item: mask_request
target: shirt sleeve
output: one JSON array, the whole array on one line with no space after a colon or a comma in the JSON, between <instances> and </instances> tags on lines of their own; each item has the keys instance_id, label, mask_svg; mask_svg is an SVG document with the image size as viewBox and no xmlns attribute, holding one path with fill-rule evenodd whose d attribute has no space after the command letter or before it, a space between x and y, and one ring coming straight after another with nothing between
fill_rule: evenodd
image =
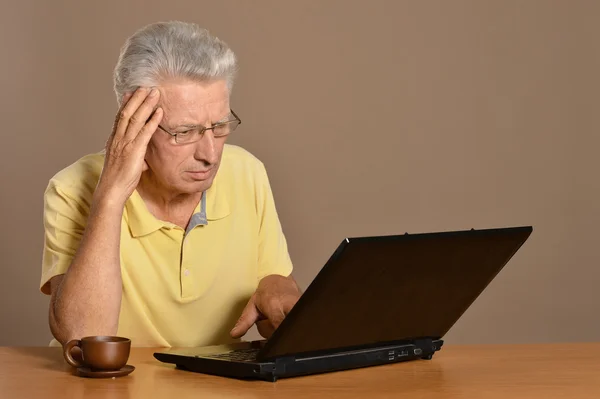
<instances>
[{"instance_id":1,"label":"shirt sleeve","mask_svg":"<svg viewBox=\"0 0 600 399\"><path fill-rule=\"evenodd\" d=\"M292 262L289 255L287 243L277 212L268 176L264 165L260 162L257 185L257 208L259 220L259 249L258 276L259 280L268 275L275 274L285 276L291 275L293 268Z\"/></svg>"},{"instance_id":2,"label":"shirt sleeve","mask_svg":"<svg viewBox=\"0 0 600 399\"><path fill-rule=\"evenodd\" d=\"M44 194L43 222L44 230L44 238L40 289L42 293L49 295L50 291L49 281L52 277L66 273L73 259L83 235L87 218L88 208L83 201L77 201L75 196L68 194L54 183L50 182Z\"/></svg>"}]
</instances>

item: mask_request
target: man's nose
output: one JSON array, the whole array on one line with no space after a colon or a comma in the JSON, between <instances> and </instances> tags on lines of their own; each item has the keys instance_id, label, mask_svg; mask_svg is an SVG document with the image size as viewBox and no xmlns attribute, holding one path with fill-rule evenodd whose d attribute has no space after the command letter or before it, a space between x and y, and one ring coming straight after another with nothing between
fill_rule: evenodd
<instances>
[{"instance_id":1,"label":"man's nose","mask_svg":"<svg viewBox=\"0 0 600 399\"><path fill-rule=\"evenodd\" d=\"M216 163L218 155L216 141L214 136L212 130L208 130L203 133L201 138L196 144L195 158L206 163L207 164L212 165Z\"/></svg>"}]
</instances>

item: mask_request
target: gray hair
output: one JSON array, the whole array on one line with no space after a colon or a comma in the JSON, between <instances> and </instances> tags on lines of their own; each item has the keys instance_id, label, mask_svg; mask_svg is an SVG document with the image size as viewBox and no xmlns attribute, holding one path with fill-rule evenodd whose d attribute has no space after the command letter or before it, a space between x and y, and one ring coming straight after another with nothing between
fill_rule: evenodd
<instances>
[{"instance_id":1,"label":"gray hair","mask_svg":"<svg viewBox=\"0 0 600 399\"><path fill-rule=\"evenodd\" d=\"M225 43L216 37L210 35L208 31L195 24L176 21L153 23L139 30L127 39L121 50L114 72L114 88L119 104L125 93L135 91L139 86L148 87L158 85L161 81L172 78L185 78L195 81L203 82L217 79L225 79L230 92L233 86L233 82L237 71L237 62L235 54Z\"/></svg>"}]
</instances>

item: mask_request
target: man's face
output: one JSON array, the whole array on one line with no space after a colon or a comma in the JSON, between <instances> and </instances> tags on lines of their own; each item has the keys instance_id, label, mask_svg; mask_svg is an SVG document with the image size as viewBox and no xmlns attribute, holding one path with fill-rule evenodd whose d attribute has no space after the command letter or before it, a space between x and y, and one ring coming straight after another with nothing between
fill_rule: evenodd
<instances>
[{"instance_id":1,"label":"man's face","mask_svg":"<svg viewBox=\"0 0 600 399\"><path fill-rule=\"evenodd\" d=\"M153 178L164 188L178 194L189 194L204 191L210 187L218 170L226 137L214 138L212 130L205 132L198 141L187 144L177 144L174 137L158 128L149 144L145 158ZM186 80L165 81L158 88L160 92L159 106L164 110L160 125L171 133L186 132L201 126L208 127L226 118L230 113L229 94L226 83L222 80L206 83L199 83Z\"/></svg>"}]
</instances>

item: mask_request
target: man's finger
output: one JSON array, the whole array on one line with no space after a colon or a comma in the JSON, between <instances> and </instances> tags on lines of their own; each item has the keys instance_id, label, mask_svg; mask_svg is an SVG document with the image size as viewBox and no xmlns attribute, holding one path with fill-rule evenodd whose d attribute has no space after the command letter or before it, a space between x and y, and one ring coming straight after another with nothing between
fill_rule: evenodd
<instances>
[{"instance_id":1,"label":"man's finger","mask_svg":"<svg viewBox=\"0 0 600 399\"><path fill-rule=\"evenodd\" d=\"M284 300L282 305L285 315L289 314L289 313L293 307L294 307L297 302L299 298L297 297L292 297L290 298L286 298L286 300Z\"/></svg>"},{"instance_id":2,"label":"man's finger","mask_svg":"<svg viewBox=\"0 0 600 399\"><path fill-rule=\"evenodd\" d=\"M105 144L107 152L110 147L114 138L119 127L119 123L121 119L121 114L126 105L133 94L132 92L128 92L123 95L118 111L115 116L115 119L113 125L111 134L109 135Z\"/></svg>"},{"instance_id":3,"label":"man's finger","mask_svg":"<svg viewBox=\"0 0 600 399\"><path fill-rule=\"evenodd\" d=\"M123 96L121 100L121 103L115 117L113 128L113 135L115 132L120 119L120 115L123 110L127 104L129 100L133 94L132 92L128 92L123 95Z\"/></svg>"},{"instance_id":4,"label":"man's finger","mask_svg":"<svg viewBox=\"0 0 600 399\"><path fill-rule=\"evenodd\" d=\"M116 128L114 129L114 133L115 137L119 139L124 136L130 122L130 118L132 117L139 107L144 101L150 92L150 90L146 88L138 88L132 95L129 100L123 102L123 107L118 113L116 117Z\"/></svg>"},{"instance_id":5,"label":"man's finger","mask_svg":"<svg viewBox=\"0 0 600 399\"><path fill-rule=\"evenodd\" d=\"M287 314L285 301L284 298L278 297L271 297L270 299L259 304L259 308L262 313L267 317L273 326L273 327L277 328L281 323Z\"/></svg>"},{"instance_id":6,"label":"man's finger","mask_svg":"<svg viewBox=\"0 0 600 399\"><path fill-rule=\"evenodd\" d=\"M253 296L250 300L244 309L241 315L233 329L231 330L230 335L234 338L239 338L246 334L247 332L252 326L260 317L258 310L255 305Z\"/></svg>"},{"instance_id":7,"label":"man's finger","mask_svg":"<svg viewBox=\"0 0 600 399\"><path fill-rule=\"evenodd\" d=\"M135 142L140 141L145 148L156 131L161 120L163 116L163 110L159 106L156 110L146 124L142 129L138 135L134 140Z\"/></svg>"},{"instance_id":8,"label":"man's finger","mask_svg":"<svg viewBox=\"0 0 600 399\"><path fill-rule=\"evenodd\" d=\"M268 315L268 318L271 324L275 329L279 327L279 326L283 321L286 315L281 308L279 308L275 310L271 312L272 313Z\"/></svg>"},{"instance_id":9,"label":"man's finger","mask_svg":"<svg viewBox=\"0 0 600 399\"><path fill-rule=\"evenodd\" d=\"M134 140L148 121L154 111L155 107L158 103L160 96L159 89L153 88L148 93L148 94L130 117L126 131L124 134L124 139L126 142L130 142Z\"/></svg>"},{"instance_id":10,"label":"man's finger","mask_svg":"<svg viewBox=\"0 0 600 399\"><path fill-rule=\"evenodd\" d=\"M268 339L271 337L275 330L274 326L273 326L269 320L261 320L256 323L258 332L264 338Z\"/></svg>"}]
</instances>

